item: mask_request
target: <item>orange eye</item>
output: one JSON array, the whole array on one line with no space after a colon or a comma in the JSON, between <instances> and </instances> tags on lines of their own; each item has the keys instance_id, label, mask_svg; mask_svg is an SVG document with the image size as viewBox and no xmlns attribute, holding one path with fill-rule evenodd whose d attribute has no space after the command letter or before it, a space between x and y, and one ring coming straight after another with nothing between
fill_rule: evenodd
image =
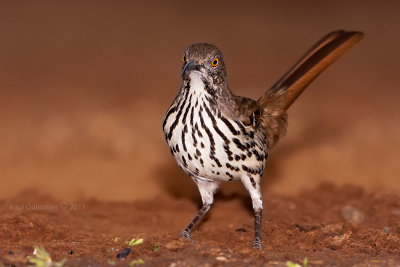
<instances>
[{"instance_id":1,"label":"orange eye","mask_svg":"<svg viewBox=\"0 0 400 267\"><path fill-rule=\"evenodd\" d=\"M184 53L182 56L182 61L185 62L186 62L186 57Z\"/></svg>"},{"instance_id":2,"label":"orange eye","mask_svg":"<svg viewBox=\"0 0 400 267\"><path fill-rule=\"evenodd\" d=\"M213 59L215 60L212 61L212 66L215 67L219 64L219 60L217 57Z\"/></svg>"}]
</instances>

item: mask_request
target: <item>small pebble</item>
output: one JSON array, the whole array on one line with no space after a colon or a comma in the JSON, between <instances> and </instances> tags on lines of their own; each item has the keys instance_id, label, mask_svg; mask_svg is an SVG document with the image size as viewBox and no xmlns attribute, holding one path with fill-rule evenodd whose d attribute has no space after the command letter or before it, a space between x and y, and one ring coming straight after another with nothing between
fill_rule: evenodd
<instances>
[{"instance_id":1,"label":"small pebble","mask_svg":"<svg viewBox=\"0 0 400 267\"><path fill-rule=\"evenodd\" d=\"M169 242L165 245L165 249L166 248L170 250L175 250L175 251L183 247L184 243L180 241L176 240L174 240Z\"/></svg>"},{"instance_id":2,"label":"small pebble","mask_svg":"<svg viewBox=\"0 0 400 267\"><path fill-rule=\"evenodd\" d=\"M400 216L400 209L393 209L392 212L392 214L396 216Z\"/></svg>"},{"instance_id":3,"label":"small pebble","mask_svg":"<svg viewBox=\"0 0 400 267\"><path fill-rule=\"evenodd\" d=\"M296 209L296 204L294 203L289 203L288 207L291 211L292 210Z\"/></svg>"},{"instance_id":4,"label":"small pebble","mask_svg":"<svg viewBox=\"0 0 400 267\"><path fill-rule=\"evenodd\" d=\"M350 238L350 235L346 233L340 236L336 236L334 237L329 240L329 247L332 249L337 249L341 247L344 243L345 242Z\"/></svg>"},{"instance_id":5,"label":"small pebble","mask_svg":"<svg viewBox=\"0 0 400 267\"><path fill-rule=\"evenodd\" d=\"M321 260L315 260L313 261L309 261L309 265L312 265L310 264L315 265L325 265L325 263Z\"/></svg>"},{"instance_id":6,"label":"small pebble","mask_svg":"<svg viewBox=\"0 0 400 267\"><path fill-rule=\"evenodd\" d=\"M179 260L179 261L171 263L170 266L170 267L185 266L186 266L186 262L183 262Z\"/></svg>"},{"instance_id":7,"label":"small pebble","mask_svg":"<svg viewBox=\"0 0 400 267\"><path fill-rule=\"evenodd\" d=\"M242 254L248 254L252 251L251 250L250 248L245 248L240 251Z\"/></svg>"},{"instance_id":8,"label":"small pebble","mask_svg":"<svg viewBox=\"0 0 400 267\"><path fill-rule=\"evenodd\" d=\"M322 233L328 235L335 234L337 235L342 233L343 229L343 224L330 224L325 226L321 229Z\"/></svg>"},{"instance_id":9,"label":"small pebble","mask_svg":"<svg viewBox=\"0 0 400 267\"><path fill-rule=\"evenodd\" d=\"M354 227L358 227L364 220L364 216L358 209L353 206L349 205L347 205L342 208L342 215L344 219Z\"/></svg>"},{"instance_id":10,"label":"small pebble","mask_svg":"<svg viewBox=\"0 0 400 267\"><path fill-rule=\"evenodd\" d=\"M223 256L219 256L215 258L217 259L215 260L226 262L227 260L227 258Z\"/></svg>"}]
</instances>

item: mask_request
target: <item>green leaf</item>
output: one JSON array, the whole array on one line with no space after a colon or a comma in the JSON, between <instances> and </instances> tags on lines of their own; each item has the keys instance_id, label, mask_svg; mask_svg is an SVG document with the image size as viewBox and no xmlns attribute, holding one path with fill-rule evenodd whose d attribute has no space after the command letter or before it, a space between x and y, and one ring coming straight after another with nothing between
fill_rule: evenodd
<instances>
[{"instance_id":1,"label":"green leaf","mask_svg":"<svg viewBox=\"0 0 400 267\"><path fill-rule=\"evenodd\" d=\"M129 263L129 266L139 265L140 264L144 264L145 263L142 259L138 259L136 260L135 260Z\"/></svg>"},{"instance_id":2,"label":"green leaf","mask_svg":"<svg viewBox=\"0 0 400 267\"><path fill-rule=\"evenodd\" d=\"M110 265L116 265L117 263L117 262L110 259L108 259L107 263Z\"/></svg>"},{"instance_id":3,"label":"green leaf","mask_svg":"<svg viewBox=\"0 0 400 267\"><path fill-rule=\"evenodd\" d=\"M309 258L305 257L303 262L303 266L306 267L307 267L308 263L308 259Z\"/></svg>"},{"instance_id":4,"label":"green leaf","mask_svg":"<svg viewBox=\"0 0 400 267\"><path fill-rule=\"evenodd\" d=\"M133 237L131 240L126 242L129 246L132 246L135 241L135 240Z\"/></svg>"},{"instance_id":5,"label":"green leaf","mask_svg":"<svg viewBox=\"0 0 400 267\"><path fill-rule=\"evenodd\" d=\"M48 252L43 248L38 247L34 247L34 249L33 256L28 256L28 261L30 265L28 266L43 267L50 267L48 266L62 267L65 263L68 260L64 258L64 259L58 262L52 262L52 260Z\"/></svg>"},{"instance_id":6,"label":"green leaf","mask_svg":"<svg viewBox=\"0 0 400 267\"><path fill-rule=\"evenodd\" d=\"M135 241L131 244L130 245L130 246L134 246L142 244L144 242L143 239L139 239Z\"/></svg>"},{"instance_id":7,"label":"green leaf","mask_svg":"<svg viewBox=\"0 0 400 267\"><path fill-rule=\"evenodd\" d=\"M296 263L290 262L292 261L287 261L286 263L286 267L300 267L302 266Z\"/></svg>"},{"instance_id":8,"label":"green leaf","mask_svg":"<svg viewBox=\"0 0 400 267\"><path fill-rule=\"evenodd\" d=\"M66 262L67 260L65 257L64 259L58 262L54 262L52 266L58 267L62 267Z\"/></svg>"},{"instance_id":9,"label":"green leaf","mask_svg":"<svg viewBox=\"0 0 400 267\"><path fill-rule=\"evenodd\" d=\"M38 247L34 247L33 256L28 256L28 261L31 265L29 266L43 267L50 266L52 262L51 258L48 252L42 248Z\"/></svg>"},{"instance_id":10,"label":"green leaf","mask_svg":"<svg viewBox=\"0 0 400 267\"><path fill-rule=\"evenodd\" d=\"M160 246L157 244L155 244L153 250L155 252L159 251L160 250Z\"/></svg>"}]
</instances>

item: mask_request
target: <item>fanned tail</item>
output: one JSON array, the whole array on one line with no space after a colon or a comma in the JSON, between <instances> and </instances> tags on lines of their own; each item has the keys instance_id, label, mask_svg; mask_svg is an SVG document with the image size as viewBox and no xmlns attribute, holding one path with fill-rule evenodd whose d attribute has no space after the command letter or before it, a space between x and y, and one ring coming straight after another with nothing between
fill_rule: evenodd
<instances>
[{"instance_id":1,"label":"fanned tail","mask_svg":"<svg viewBox=\"0 0 400 267\"><path fill-rule=\"evenodd\" d=\"M338 30L328 34L321 39L306 52L296 63L291 69L287 72L269 89L265 93L258 101L262 108L262 124L267 132L268 144L269 149L278 141L280 136L286 131L287 119L286 111L297 98L312 81L324 70L345 52L362 39L363 32Z\"/></svg>"}]
</instances>

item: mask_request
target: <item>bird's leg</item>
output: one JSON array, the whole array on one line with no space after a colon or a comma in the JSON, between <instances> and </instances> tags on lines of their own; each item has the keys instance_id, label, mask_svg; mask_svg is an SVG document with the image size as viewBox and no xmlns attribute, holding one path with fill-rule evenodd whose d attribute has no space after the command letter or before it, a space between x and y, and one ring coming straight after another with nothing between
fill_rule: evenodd
<instances>
[{"instance_id":1,"label":"bird's leg","mask_svg":"<svg viewBox=\"0 0 400 267\"><path fill-rule=\"evenodd\" d=\"M211 204L203 204L202 208L199 210L197 214L184 230L181 232L180 236L185 238L193 242L190 236L190 233L192 229L207 212L211 206Z\"/></svg>"},{"instance_id":2,"label":"bird's leg","mask_svg":"<svg viewBox=\"0 0 400 267\"><path fill-rule=\"evenodd\" d=\"M262 209L260 209L255 211L255 239L253 244L253 248L257 248L261 250L261 225L262 213Z\"/></svg>"},{"instance_id":3,"label":"bird's leg","mask_svg":"<svg viewBox=\"0 0 400 267\"><path fill-rule=\"evenodd\" d=\"M253 248L256 248L261 250L262 246L261 245L261 225L262 211L263 207L261 194L260 189L260 183L261 177L259 176L246 176L241 179L242 182L250 194L250 195L252 199L252 204L255 214L255 237L253 245Z\"/></svg>"},{"instance_id":4,"label":"bird's leg","mask_svg":"<svg viewBox=\"0 0 400 267\"><path fill-rule=\"evenodd\" d=\"M193 242L190 236L191 231L197 224L200 220L207 212L210 208L212 203L213 203L213 198L214 192L217 188L218 187L218 183L217 182L207 181L203 181L195 179L193 179L196 183L199 189L200 194L201 194L203 205L201 209L199 210L197 214L184 230L181 232L180 236L185 238Z\"/></svg>"}]
</instances>

